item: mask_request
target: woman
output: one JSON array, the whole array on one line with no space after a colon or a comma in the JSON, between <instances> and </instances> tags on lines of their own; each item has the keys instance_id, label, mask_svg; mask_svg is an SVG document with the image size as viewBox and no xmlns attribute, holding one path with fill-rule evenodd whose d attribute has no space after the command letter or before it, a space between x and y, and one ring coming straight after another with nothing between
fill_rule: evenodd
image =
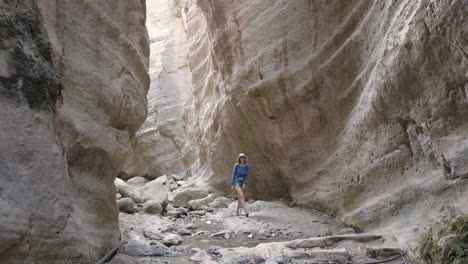
<instances>
[{"instance_id":1,"label":"woman","mask_svg":"<svg viewBox=\"0 0 468 264\"><path fill-rule=\"evenodd\" d=\"M248 180L249 170L249 166L247 163L247 157L244 153L240 153L238 159L238 163L234 165L231 185L232 183L231 190L235 189L238 195L237 215L239 215L239 209L242 207L245 213L246 217L250 216L247 210L243 192L245 191L246 185Z\"/></svg>"}]
</instances>

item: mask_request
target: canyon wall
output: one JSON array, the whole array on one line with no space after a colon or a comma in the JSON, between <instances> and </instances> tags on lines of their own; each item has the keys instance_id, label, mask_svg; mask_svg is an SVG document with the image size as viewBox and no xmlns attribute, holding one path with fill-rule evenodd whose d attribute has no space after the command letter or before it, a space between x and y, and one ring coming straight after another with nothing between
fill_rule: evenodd
<instances>
[{"instance_id":1,"label":"canyon wall","mask_svg":"<svg viewBox=\"0 0 468 264\"><path fill-rule=\"evenodd\" d=\"M239 152L244 152L249 156L252 169L247 194L254 198L285 198L289 196L299 205L320 208L338 215L351 224L369 229L386 228L405 242L421 230L416 226L425 225L451 207L468 212L468 65L467 16L468 4L467 0L429 1L370 1L364 0L336 1L261 1L218 1L202 0L190 5L187 11L187 31L192 82L195 140L199 148L200 164L213 173L205 175L208 183L219 191L227 191L230 183L230 172Z\"/></svg>"},{"instance_id":2,"label":"canyon wall","mask_svg":"<svg viewBox=\"0 0 468 264\"><path fill-rule=\"evenodd\" d=\"M94 263L119 243L118 212L115 202L114 179L122 169L127 153L130 138L145 120L147 109L146 95L149 84L148 68L149 44L145 23L145 1L48 1L7 1L0 1L0 168L0 203L2 210L0 217L0 263Z\"/></svg>"},{"instance_id":3,"label":"canyon wall","mask_svg":"<svg viewBox=\"0 0 468 264\"><path fill-rule=\"evenodd\" d=\"M196 161L198 152L197 147L193 140L188 140L190 119L192 121L191 73L188 63L188 51L186 31L184 5L184 1L147 0L147 25L150 42L151 53L149 68L151 83L148 95L148 116L145 122L132 139L131 155L126 162L123 171L125 172L122 177L143 176L152 179L165 174L186 174L192 164Z\"/></svg>"}]
</instances>

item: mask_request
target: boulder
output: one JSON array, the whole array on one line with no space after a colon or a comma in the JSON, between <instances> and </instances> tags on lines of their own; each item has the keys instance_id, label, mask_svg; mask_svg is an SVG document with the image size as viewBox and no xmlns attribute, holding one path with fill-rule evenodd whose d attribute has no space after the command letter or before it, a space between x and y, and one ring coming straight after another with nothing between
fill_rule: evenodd
<instances>
[{"instance_id":1,"label":"boulder","mask_svg":"<svg viewBox=\"0 0 468 264\"><path fill-rule=\"evenodd\" d=\"M186 189L176 194L173 199L173 206L176 207L188 207L188 202L192 200L200 199L205 197L208 196L208 193L204 191L197 189Z\"/></svg>"},{"instance_id":2,"label":"boulder","mask_svg":"<svg viewBox=\"0 0 468 264\"><path fill-rule=\"evenodd\" d=\"M189 201L188 204L189 208L192 210L199 210L204 206L206 206L212 202L217 198L219 197L219 195L215 193L211 194L210 193L207 197L199 199Z\"/></svg>"},{"instance_id":3,"label":"boulder","mask_svg":"<svg viewBox=\"0 0 468 264\"><path fill-rule=\"evenodd\" d=\"M157 179L147 183L142 187L139 190L141 194L142 200L144 202L152 200L162 205L163 209L167 206L168 196L168 192L166 187Z\"/></svg>"},{"instance_id":4,"label":"boulder","mask_svg":"<svg viewBox=\"0 0 468 264\"><path fill-rule=\"evenodd\" d=\"M189 258L193 261L198 262L203 262L207 261L212 260L212 258L205 250L201 250L199 251L191 257Z\"/></svg>"},{"instance_id":5,"label":"boulder","mask_svg":"<svg viewBox=\"0 0 468 264\"><path fill-rule=\"evenodd\" d=\"M162 214L163 210L164 212L162 205L156 201L152 200L148 201L143 204L143 211L146 213L155 215L158 214Z\"/></svg>"},{"instance_id":6,"label":"boulder","mask_svg":"<svg viewBox=\"0 0 468 264\"><path fill-rule=\"evenodd\" d=\"M170 247L171 246L180 244L182 242L182 238L178 235L174 234L170 234L163 238L162 243L165 245Z\"/></svg>"},{"instance_id":7,"label":"boulder","mask_svg":"<svg viewBox=\"0 0 468 264\"><path fill-rule=\"evenodd\" d=\"M132 214L138 211L137 206L133 201L131 198L122 198L121 200L120 198L117 202L118 207L121 212Z\"/></svg>"},{"instance_id":8,"label":"boulder","mask_svg":"<svg viewBox=\"0 0 468 264\"><path fill-rule=\"evenodd\" d=\"M227 208L232 201L232 199L224 197L219 197L214 200L214 201L209 204L209 207L216 208Z\"/></svg>"},{"instance_id":9,"label":"boulder","mask_svg":"<svg viewBox=\"0 0 468 264\"><path fill-rule=\"evenodd\" d=\"M114 180L114 184L117 190L123 197L127 197L132 199L135 203L140 203L141 201L141 196L136 190L121 179L119 178L117 178Z\"/></svg>"},{"instance_id":10,"label":"boulder","mask_svg":"<svg viewBox=\"0 0 468 264\"><path fill-rule=\"evenodd\" d=\"M164 183L165 185L168 179L166 175L164 175L159 177L154 180L155 181L164 185Z\"/></svg>"},{"instance_id":11,"label":"boulder","mask_svg":"<svg viewBox=\"0 0 468 264\"><path fill-rule=\"evenodd\" d=\"M145 178L140 176L137 176L132 178L127 181L127 184L133 187L139 187L144 186L147 182L148 184L149 180Z\"/></svg>"}]
</instances>

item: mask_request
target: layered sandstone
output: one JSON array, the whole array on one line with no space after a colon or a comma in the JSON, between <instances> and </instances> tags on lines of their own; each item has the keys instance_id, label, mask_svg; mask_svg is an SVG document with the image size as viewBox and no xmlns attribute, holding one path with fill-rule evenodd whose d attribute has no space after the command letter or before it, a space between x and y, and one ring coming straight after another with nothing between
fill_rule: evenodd
<instances>
[{"instance_id":1,"label":"layered sandstone","mask_svg":"<svg viewBox=\"0 0 468 264\"><path fill-rule=\"evenodd\" d=\"M100 1L98 5L93 1L1 1L0 6L0 116L0 156L0 202L2 210L0 217L0 263L94 263L119 243L118 218L113 181L122 168L128 149L130 135L134 133L146 118L146 95L149 83L148 70L149 43L145 26L145 5L143 1Z\"/></svg>"},{"instance_id":2,"label":"layered sandstone","mask_svg":"<svg viewBox=\"0 0 468 264\"><path fill-rule=\"evenodd\" d=\"M151 83L148 95L148 117L132 140L132 152L124 167L124 172L129 176L144 176L151 179L166 174L185 174L197 157L196 144L187 138L189 134L188 127L191 112L191 73L188 63L188 49L186 31L184 5L183 1L149 0L147 4L147 26L149 35L151 52L149 71Z\"/></svg>"},{"instance_id":3,"label":"layered sandstone","mask_svg":"<svg viewBox=\"0 0 468 264\"><path fill-rule=\"evenodd\" d=\"M209 184L222 191L228 191L231 167L240 151L248 154L252 168L248 191L249 198L276 198L289 196L300 205L325 209L341 216L349 223L366 228L387 227L403 240L422 230L412 229L419 224L426 225L446 208L452 206L467 212L468 144L468 44L466 38L468 26L466 0L437 1L309 1L226 1L198 1L187 10L187 28L196 136L202 168L213 172L205 175Z\"/></svg>"}]
</instances>

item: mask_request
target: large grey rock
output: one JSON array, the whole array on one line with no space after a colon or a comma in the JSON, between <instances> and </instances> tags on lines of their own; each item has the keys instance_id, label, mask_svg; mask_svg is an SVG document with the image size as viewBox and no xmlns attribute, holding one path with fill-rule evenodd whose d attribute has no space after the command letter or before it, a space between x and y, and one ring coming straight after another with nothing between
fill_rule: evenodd
<instances>
[{"instance_id":1,"label":"large grey rock","mask_svg":"<svg viewBox=\"0 0 468 264\"><path fill-rule=\"evenodd\" d=\"M142 208L145 213L156 215L157 214L162 214L164 211L162 205L156 201L151 200L144 203L143 204L143 208Z\"/></svg>"},{"instance_id":2,"label":"large grey rock","mask_svg":"<svg viewBox=\"0 0 468 264\"><path fill-rule=\"evenodd\" d=\"M212 202L217 198L219 197L219 195L215 193L211 193L213 194L209 194L207 197L199 199L189 201L188 204L189 208L192 210L198 210L203 209L201 208L208 205Z\"/></svg>"},{"instance_id":3,"label":"large grey rock","mask_svg":"<svg viewBox=\"0 0 468 264\"><path fill-rule=\"evenodd\" d=\"M140 203L141 201L141 197L138 191L136 191L136 190L121 179L120 178L116 178L114 181L114 184L117 190L122 196L130 198L136 203Z\"/></svg>"},{"instance_id":4,"label":"large grey rock","mask_svg":"<svg viewBox=\"0 0 468 264\"><path fill-rule=\"evenodd\" d=\"M192 200L200 199L205 197L208 196L208 193L204 191L196 189L186 189L176 194L173 199L173 206L176 207L188 207L188 202Z\"/></svg>"},{"instance_id":5,"label":"large grey rock","mask_svg":"<svg viewBox=\"0 0 468 264\"><path fill-rule=\"evenodd\" d=\"M119 209L119 210L125 213L133 214L133 213L137 212L138 209L136 204L133 202L131 198L122 198L117 201L117 205Z\"/></svg>"},{"instance_id":6,"label":"large grey rock","mask_svg":"<svg viewBox=\"0 0 468 264\"><path fill-rule=\"evenodd\" d=\"M127 181L126 183L131 186L135 188L138 187L144 186L145 184L149 182L149 180L145 178L140 176L135 176L137 177L133 177L128 180Z\"/></svg>"},{"instance_id":7,"label":"large grey rock","mask_svg":"<svg viewBox=\"0 0 468 264\"><path fill-rule=\"evenodd\" d=\"M167 205L168 199L168 191L161 181L155 180L151 181L146 184L142 187L137 190L141 193L142 199L144 202L152 200L157 202L163 206L164 209Z\"/></svg>"}]
</instances>

